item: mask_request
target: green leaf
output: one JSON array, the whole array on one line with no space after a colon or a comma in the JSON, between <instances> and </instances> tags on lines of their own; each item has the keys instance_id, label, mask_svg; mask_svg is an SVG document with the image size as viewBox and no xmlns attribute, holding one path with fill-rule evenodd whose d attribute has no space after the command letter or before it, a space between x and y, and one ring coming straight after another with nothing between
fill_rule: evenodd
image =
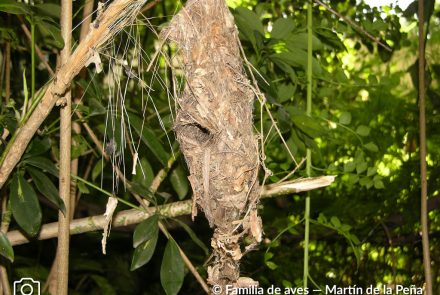
<instances>
[{"instance_id":1,"label":"green leaf","mask_svg":"<svg viewBox=\"0 0 440 295\"><path fill-rule=\"evenodd\" d=\"M26 164L28 164L41 169L57 177L58 177L58 171L55 165L49 159L42 157L34 157L26 159L23 162Z\"/></svg>"},{"instance_id":2,"label":"green leaf","mask_svg":"<svg viewBox=\"0 0 440 295\"><path fill-rule=\"evenodd\" d=\"M37 13L48 16L53 18L58 19L60 18L60 13L61 9L60 5L53 3L40 3L42 4L37 4L32 7L33 8L37 11Z\"/></svg>"},{"instance_id":3,"label":"green leaf","mask_svg":"<svg viewBox=\"0 0 440 295\"><path fill-rule=\"evenodd\" d=\"M277 91L278 101L282 103L287 101L291 99L295 93L296 89L296 85L295 85L291 83L283 83L277 87Z\"/></svg>"},{"instance_id":4,"label":"green leaf","mask_svg":"<svg viewBox=\"0 0 440 295\"><path fill-rule=\"evenodd\" d=\"M263 25L257 15L253 11L243 7L237 7L235 10L237 14L237 17L242 19L253 29L257 31L262 35L264 36L264 29Z\"/></svg>"},{"instance_id":5,"label":"green leaf","mask_svg":"<svg viewBox=\"0 0 440 295\"><path fill-rule=\"evenodd\" d=\"M363 136L368 136L370 132L370 128L364 125L359 125L361 126L357 127L356 132L358 135Z\"/></svg>"},{"instance_id":6,"label":"green leaf","mask_svg":"<svg viewBox=\"0 0 440 295\"><path fill-rule=\"evenodd\" d=\"M155 194L154 194L145 186L142 183L130 182L128 186L129 191L132 192L133 192L139 195L143 198L148 200L151 204L152 203L156 204L157 201L156 198Z\"/></svg>"},{"instance_id":7,"label":"green leaf","mask_svg":"<svg viewBox=\"0 0 440 295\"><path fill-rule=\"evenodd\" d=\"M322 28L317 28L315 31L320 38L321 41L336 49L341 50L346 50L346 48L344 44L335 32L332 31L332 29L321 27Z\"/></svg>"},{"instance_id":8,"label":"green leaf","mask_svg":"<svg viewBox=\"0 0 440 295\"><path fill-rule=\"evenodd\" d=\"M105 160L101 158L95 165L92 171L92 181L95 181L98 176L101 175L102 172L106 164L106 162Z\"/></svg>"},{"instance_id":9,"label":"green leaf","mask_svg":"<svg viewBox=\"0 0 440 295\"><path fill-rule=\"evenodd\" d=\"M292 114L291 115L292 120L295 125L299 129L307 135L312 138L315 138L321 136L325 134L325 130L323 126L320 125L319 121L314 118L310 117L311 116L296 114L298 115Z\"/></svg>"},{"instance_id":10,"label":"green leaf","mask_svg":"<svg viewBox=\"0 0 440 295\"><path fill-rule=\"evenodd\" d=\"M356 166L356 164L352 161L345 163L344 166L344 171L345 173L349 172L353 172L355 170Z\"/></svg>"},{"instance_id":11,"label":"green leaf","mask_svg":"<svg viewBox=\"0 0 440 295\"><path fill-rule=\"evenodd\" d=\"M265 253L264 254L264 261L268 261L273 258L274 254L271 252L267 252Z\"/></svg>"},{"instance_id":12,"label":"green leaf","mask_svg":"<svg viewBox=\"0 0 440 295\"><path fill-rule=\"evenodd\" d=\"M161 283L167 295L177 295L182 286L183 282L185 273L184 264L178 247L176 243L173 239L169 239L167 244L165 250L161 266L160 275Z\"/></svg>"},{"instance_id":13,"label":"green leaf","mask_svg":"<svg viewBox=\"0 0 440 295\"><path fill-rule=\"evenodd\" d=\"M290 32L292 32L295 27L295 22L290 18L279 18L274 22L271 33L271 37L277 39L282 39L288 36Z\"/></svg>"},{"instance_id":14,"label":"green leaf","mask_svg":"<svg viewBox=\"0 0 440 295\"><path fill-rule=\"evenodd\" d=\"M286 41L286 46L289 50L293 50L295 48L306 50L308 49L308 34L306 33L297 33L295 34L290 34ZM323 46L321 42L317 37L313 35L312 38L312 49L313 51L322 49Z\"/></svg>"},{"instance_id":15,"label":"green leaf","mask_svg":"<svg viewBox=\"0 0 440 295\"><path fill-rule=\"evenodd\" d=\"M367 170L368 166L366 162L361 162L356 165L356 170L357 174L360 174Z\"/></svg>"},{"instance_id":16,"label":"green leaf","mask_svg":"<svg viewBox=\"0 0 440 295\"><path fill-rule=\"evenodd\" d=\"M118 294L117 293L113 284L112 281L105 277L99 275L91 274L90 277L96 284L98 286L99 290L99 294L114 295Z\"/></svg>"},{"instance_id":17,"label":"green leaf","mask_svg":"<svg viewBox=\"0 0 440 295\"><path fill-rule=\"evenodd\" d=\"M369 177L364 177L360 179L359 182L360 185L365 186L368 188L371 188L369 187L373 186L373 180Z\"/></svg>"},{"instance_id":18,"label":"green leaf","mask_svg":"<svg viewBox=\"0 0 440 295\"><path fill-rule=\"evenodd\" d=\"M26 171L30 174L36 187L38 191L42 194L53 204L60 210L65 214L65 205L63 201L60 197L57 189L50 179L43 173L36 169L31 167L26 167Z\"/></svg>"},{"instance_id":19,"label":"green leaf","mask_svg":"<svg viewBox=\"0 0 440 295\"><path fill-rule=\"evenodd\" d=\"M133 247L136 248L142 243L153 238L158 235L158 231L159 229L158 227L159 215L155 214L145 220L137 225L134 232L133 237Z\"/></svg>"},{"instance_id":20,"label":"green leaf","mask_svg":"<svg viewBox=\"0 0 440 295\"><path fill-rule=\"evenodd\" d=\"M83 194L89 194L90 192L90 191L87 185L84 183L80 181L79 181L76 183L78 188L82 195Z\"/></svg>"},{"instance_id":21,"label":"green leaf","mask_svg":"<svg viewBox=\"0 0 440 295\"><path fill-rule=\"evenodd\" d=\"M10 199L12 215L20 227L28 234L32 237L37 235L41 225L42 215L40 205L37 196L35 192L28 182L18 173L16 173L13 178L11 184Z\"/></svg>"},{"instance_id":22,"label":"green leaf","mask_svg":"<svg viewBox=\"0 0 440 295\"><path fill-rule=\"evenodd\" d=\"M375 167L369 167L367 171L367 176L371 176L376 174L377 170Z\"/></svg>"},{"instance_id":23,"label":"green leaf","mask_svg":"<svg viewBox=\"0 0 440 295\"><path fill-rule=\"evenodd\" d=\"M37 22L37 27L44 37L47 37L49 38L54 42L52 43L56 48L61 49L64 47L64 41L61 35L61 33L60 28L56 25L46 21L39 21L41 22Z\"/></svg>"},{"instance_id":24,"label":"green leaf","mask_svg":"<svg viewBox=\"0 0 440 295\"><path fill-rule=\"evenodd\" d=\"M384 189L385 187L383 181L379 179L375 179L374 182L374 187L377 189Z\"/></svg>"},{"instance_id":25,"label":"green leaf","mask_svg":"<svg viewBox=\"0 0 440 295\"><path fill-rule=\"evenodd\" d=\"M359 180L359 175L355 174L351 174L350 172L348 179L348 181L349 185L353 185L357 183Z\"/></svg>"},{"instance_id":26,"label":"green leaf","mask_svg":"<svg viewBox=\"0 0 440 295\"><path fill-rule=\"evenodd\" d=\"M26 151L24 158L27 158L36 156L42 154L46 152L50 149L51 145L49 137L44 137L40 139L36 136L31 142L31 143Z\"/></svg>"},{"instance_id":27,"label":"green leaf","mask_svg":"<svg viewBox=\"0 0 440 295\"><path fill-rule=\"evenodd\" d=\"M183 200L187 194L189 190L189 183L185 170L180 166L182 165L178 165L171 173L170 177L170 181L173 187L173 188L177 193L180 200Z\"/></svg>"},{"instance_id":28,"label":"green leaf","mask_svg":"<svg viewBox=\"0 0 440 295\"><path fill-rule=\"evenodd\" d=\"M272 270L274 270L278 268L278 265L271 261L266 261L265 263L268 268Z\"/></svg>"},{"instance_id":29,"label":"green leaf","mask_svg":"<svg viewBox=\"0 0 440 295\"><path fill-rule=\"evenodd\" d=\"M209 255L209 251L205 244L200 240L191 228L190 226L189 226L184 222L176 218L172 219L177 222L188 234L195 244L196 244L204 251L205 255Z\"/></svg>"},{"instance_id":30,"label":"green leaf","mask_svg":"<svg viewBox=\"0 0 440 295\"><path fill-rule=\"evenodd\" d=\"M341 227L341 223L339 219L335 216L332 216L330 220L330 221L333 225L335 228L339 229Z\"/></svg>"},{"instance_id":31,"label":"green leaf","mask_svg":"<svg viewBox=\"0 0 440 295\"><path fill-rule=\"evenodd\" d=\"M0 232L0 255L1 255L6 258L10 261L13 262L14 260L14 252L11 244L6 235L2 232Z\"/></svg>"},{"instance_id":32,"label":"green leaf","mask_svg":"<svg viewBox=\"0 0 440 295\"><path fill-rule=\"evenodd\" d=\"M146 157L142 157L139 161L136 168L136 175L133 175L133 177L132 181L136 183L142 183L145 187L149 187L151 184L155 176L152 168L150 163L149 162Z\"/></svg>"},{"instance_id":33,"label":"green leaf","mask_svg":"<svg viewBox=\"0 0 440 295\"><path fill-rule=\"evenodd\" d=\"M339 123L343 125L347 125L351 123L352 117L351 113L349 112L343 112L339 118Z\"/></svg>"},{"instance_id":34,"label":"green leaf","mask_svg":"<svg viewBox=\"0 0 440 295\"><path fill-rule=\"evenodd\" d=\"M147 126L143 126L143 121L138 117L130 113L129 117L130 121L130 125L135 129L136 133L140 136L142 140L157 158L165 167L170 156L165 150L162 145L157 138L153 131L150 130Z\"/></svg>"},{"instance_id":35,"label":"green leaf","mask_svg":"<svg viewBox=\"0 0 440 295\"><path fill-rule=\"evenodd\" d=\"M378 152L379 150L377 146L377 145L372 142L370 142L364 145L364 147L368 150L372 152Z\"/></svg>"},{"instance_id":36,"label":"green leaf","mask_svg":"<svg viewBox=\"0 0 440 295\"><path fill-rule=\"evenodd\" d=\"M307 68L307 53L305 50L297 48L290 48L288 52L282 52L270 55L269 58L275 62L275 61L279 60L291 66L296 67L301 67L305 72ZM312 60L312 70L314 75L318 76L322 73L322 69L318 61L314 57Z\"/></svg>"},{"instance_id":37,"label":"green leaf","mask_svg":"<svg viewBox=\"0 0 440 295\"><path fill-rule=\"evenodd\" d=\"M2 0L0 3L0 10L1 12L5 12L11 14L19 14L17 15L24 14L29 14L32 12L31 11L27 5L23 3L15 1L16 0Z\"/></svg>"},{"instance_id":38,"label":"green leaf","mask_svg":"<svg viewBox=\"0 0 440 295\"><path fill-rule=\"evenodd\" d=\"M264 29L263 25L257 15L252 11L243 7L239 7L235 9L236 14L235 15L235 21L240 32L243 35L244 39L250 41L253 46L255 51L258 52L263 43L262 40L264 37Z\"/></svg>"},{"instance_id":39,"label":"green leaf","mask_svg":"<svg viewBox=\"0 0 440 295\"><path fill-rule=\"evenodd\" d=\"M74 134L72 137L71 142L71 159L75 159L87 153L87 151L91 149L91 148L88 142L82 135L78 134Z\"/></svg>"},{"instance_id":40,"label":"green leaf","mask_svg":"<svg viewBox=\"0 0 440 295\"><path fill-rule=\"evenodd\" d=\"M131 267L130 270L133 271L141 267L150 261L154 253L156 246L158 238L158 231L157 234L150 239L144 242L137 247L134 252L132 259Z\"/></svg>"}]
</instances>

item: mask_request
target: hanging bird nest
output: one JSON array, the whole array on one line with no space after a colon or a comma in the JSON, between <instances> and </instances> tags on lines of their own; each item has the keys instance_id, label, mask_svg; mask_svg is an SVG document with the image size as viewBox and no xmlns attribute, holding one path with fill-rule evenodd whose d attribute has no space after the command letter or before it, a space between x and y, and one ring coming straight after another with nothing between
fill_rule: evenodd
<instances>
[{"instance_id":1,"label":"hanging bird nest","mask_svg":"<svg viewBox=\"0 0 440 295\"><path fill-rule=\"evenodd\" d=\"M223 286L228 284L239 285L244 282L249 285L256 282L239 276L239 263L243 253L261 241L262 232L261 219L257 216L257 207L260 191L258 182L259 152L257 140L253 130L252 112L255 96L249 81L244 72L237 29L233 17L227 7L224 0L189 0L184 7L161 33L161 37L176 44L186 83L184 89L177 99L178 109L174 127L180 146L188 165L190 173L189 179L193 190L193 217L197 215L197 206L202 210L214 231L211 243L213 250L213 258L208 269L208 280L210 284ZM244 237L250 237L254 242L245 248L241 246Z\"/></svg>"}]
</instances>

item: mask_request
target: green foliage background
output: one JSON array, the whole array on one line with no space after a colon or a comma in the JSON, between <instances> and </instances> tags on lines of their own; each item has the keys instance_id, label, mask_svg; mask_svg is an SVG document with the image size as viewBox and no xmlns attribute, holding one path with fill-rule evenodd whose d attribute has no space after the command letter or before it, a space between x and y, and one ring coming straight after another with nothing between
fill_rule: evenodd
<instances>
[{"instance_id":1,"label":"green foliage background","mask_svg":"<svg viewBox=\"0 0 440 295\"><path fill-rule=\"evenodd\" d=\"M247 58L261 75L256 75L260 87L290 149L298 163L305 155L306 148L312 148L313 175L338 175L335 183L327 188L311 192L312 216L310 254L310 279L318 286L335 284L342 287L355 284L361 286L395 284L423 286L422 252L419 220L420 192L418 145L417 66L417 20L415 16L416 1L403 11L398 7L373 8L361 2L352 0L327 1L335 10L359 24L364 30L392 48L390 53L320 5L314 7L313 50L313 116L305 114L307 41L305 1L259 1L235 0L228 2L234 15ZM88 178L95 188L78 181L78 189L83 193L74 218L103 214L107 197L98 187L136 205L129 190L146 195L155 205L191 198L184 159L180 156L156 194L147 191L154 175L166 165L173 152L177 151L167 93L155 90L154 102L163 122L162 127L153 107L149 106L144 116L139 87L131 86L125 102L135 139L141 141L139 156L144 173L127 176L134 185L130 190L113 186L111 165L102 160L99 151L85 132L73 136L73 157L79 159L79 176L83 175L89 165L93 170ZM101 233L95 232L71 237L71 294L163 294L161 279L167 294L177 294L181 283L169 279L183 276L187 271L177 258L174 241L167 242L154 227L145 239L132 241L134 228L112 229L105 255L101 254ZM9 197L13 218L10 229L20 229L34 236L42 224L57 221L57 208L64 209L56 190L59 134L57 112L53 111L31 143L2 195ZM255 278L264 286L301 286L304 230L303 224L304 194L298 194L260 202L266 237L258 250L247 255L242 264L243 275ZM8 41L12 47L12 95L8 101L2 100L0 118L0 133L7 129L11 134L19 126L23 117L22 109L31 79L30 45L20 29L17 14L36 26L36 43L46 54L49 63L55 68L56 53L63 45L59 32L59 8L56 1L36 1L33 7L12 1L0 3L0 44L2 51ZM440 61L437 54L440 44L439 10L433 1L427 1L427 103L429 212L432 265L435 291L440 284L439 237L440 222L439 199L439 159ZM86 78L75 80L74 89L80 87L86 91L78 110L100 138L119 139L120 129L105 133L109 89L104 74L97 75L89 68ZM12 280L28 276L45 282L56 250L56 240L34 241L14 248L14 253L2 251L14 263L5 262ZM208 255L202 244L209 245L210 230L202 216L193 223L187 218L163 221L172 228L171 233L201 272ZM255 126L263 125L266 133L266 165L273 173L268 182L277 182L296 167L273 128L267 113L260 117L260 105L255 103ZM153 27L162 27L181 6L173 1L164 0L145 13ZM159 41L147 27L140 27L139 38L144 52L152 55ZM204 294L193 277L186 273L180 294ZM146 264L133 258L133 246L154 244ZM35 89L43 86L50 77L37 60ZM83 1L74 1L74 23L80 23ZM128 150L118 150L118 156L125 155L126 167L132 167L132 158ZM168 79L170 74L162 60L158 73ZM178 274L167 274L170 264L179 266ZM0 94L4 97L4 79L0 82ZM299 169L294 178L305 176L305 172ZM153 73L146 73L143 80L150 81ZM114 41L125 45L124 36ZM152 88L162 89L155 79ZM4 236L0 236L0 244L7 245ZM79 30L74 30L74 39L78 39ZM129 208L121 203L117 210ZM137 248L138 255L148 255ZM142 117L148 118L142 128Z\"/></svg>"}]
</instances>

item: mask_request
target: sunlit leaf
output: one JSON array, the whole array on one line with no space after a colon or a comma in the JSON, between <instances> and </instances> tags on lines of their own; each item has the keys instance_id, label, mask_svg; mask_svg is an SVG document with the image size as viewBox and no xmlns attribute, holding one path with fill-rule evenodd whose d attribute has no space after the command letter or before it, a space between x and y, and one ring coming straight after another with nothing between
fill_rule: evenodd
<instances>
[{"instance_id":1,"label":"sunlit leaf","mask_svg":"<svg viewBox=\"0 0 440 295\"><path fill-rule=\"evenodd\" d=\"M341 223L339 219L340 218L335 217L337 216L332 216L330 219L330 221L333 225L335 228L339 228L341 227Z\"/></svg>"},{"instance_id":2,"label":"sunlit leaf","mask_svg":"<svg viewBox=\"0 0 440 295\"><path fill-rule=\"evenodd\" d=\"M290 34L286 41L286 47L290 50L294 48L302 49L307 50L308 48L308 34L306 33L296 33L294 34ZM321 42L317 37L313 35L312 38L312 49L313 51L317 50L321 50L323 46Z\"/></svg>"},{"instance_id":3,"label":"sunlit leaf","mask_svg":"<svg viewBox=\"0 0 440 295\"><path fill-rule=\"evenodd\" d=\"M357 164L356 165L356 171L359 175L360 174L367 170L368 166L369 165L365 162L361 162Z\"/></svg>"},{"instance_id":4,"label":"sunlit leaf","mask_svg":"<svg viewBox=\"0 0 440 295\"><path fill-rule=\"evenodd\" d=\"M297 48L290 48L289 52L282 52L274 54L269 56L271 60L280 60L291 66L296 67L301 67L305 72L307 69L307 53L305 50ZM316 58L312 58L312 70L314 75L319 75L322 73L322 69L319 63Z\"/></svg>"},{"instance_id":5,"label":"sunlit leaf","mask_svg":"<svg viewBox=\"0 0 440 295\"><path fill-rule=\"evenodd\" d=\"M356 132L358 134L361 136L368 136L370 132L370 128L369 127L364 125L361 125L357 127Z\"/></svg>"},{"instance_id":6,"label":"sunlit leaf","mask_svg":"<svg viewBox=\"0 0 440 295\"><path fill-rule=\"evenodd\" d=\"M278 265L271 261L265 261L266 266L270 269L273 270L277 269L278 267Z\"/></svg>"},{"instance_id":7,"label":"sunlit leaf","mask_svg":"<svg viewBox=\"0 0 440 295\"><path fill-rule=\"evenodd\" d=\"M274 22L271 33L271 38L282 39L288 36L291 31L295 28L295 22L290 18L279 18Z\"/></svg>"},{"instance_id":8,"label":"sunlit leaf","mask_svg":"<svg viewBox=\"0 0 440 295\"><path fill-rule=\"evenodd\" d=\"M356 164L352 161L345 163L344 166L344 172L353 172L355 170L356 166Z\"/></svg>"},{"instance_id":9,"label":"sunlit leaf","mask_svg":"<svg viewBox=\"0 0 440 295\"><path fill-rule=\"evenodd\" d=\"M235 11L236 12L235 17L235 21L238 27L244 38L252 43L254 50L258 51L260 46L259 46L262 42L261 38L264 38L264 29L263 25L256 14L252 11L246 8L242 7L238 7Z\"/></svg>"},{"instance_id":10,"label":"sunlit leaf","mask_svg":"<svg viewBox=\"0 0 440 295\"><path fill-rule=\"evenodd\" d=\"M368 150L372 152L378 152L379 150L379 149L376 144L372 143L374 142L370 142L364 145L364 147Z\"/></svg>"},{"instance_id":11,"label":"sunlit leaf","mask_svg":"<svg viewBox=\"0 0 440 295\"><path fill-rule=\"evenodd\" d=\"M347 125L351 123L352 117L350 112L345 112L341 113L341 114L339 118L339 123L345 125Z\"/></svg>"}]
</instances>

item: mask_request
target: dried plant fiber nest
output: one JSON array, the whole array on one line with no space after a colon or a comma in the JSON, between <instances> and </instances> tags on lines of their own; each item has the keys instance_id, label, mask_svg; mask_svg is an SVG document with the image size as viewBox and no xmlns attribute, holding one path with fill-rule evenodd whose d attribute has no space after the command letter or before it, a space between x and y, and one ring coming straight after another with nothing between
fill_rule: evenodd
<instances>
[{"instance_id":1,"label":"dried plant fiber nest","mask_svg":"<svg viewBox=\"0 0 440 295\"><path fill-rule=\"evenodd\" d=\"M161 33L161 37L175 43L178 48L186 83L185 88L177 99L178 108L175 124L175 131L190 172L189 178L193 191L193 200L204 213L210 224L215 229L211 244L213 248L213 259L208 269L208 283L221 285L232 284L238 285L243 282L256 283L250 279L239 277L239 263L244 251L240 245L244 237L251 237L255 244L246 247L246 251L261 241L261 220L257 214L256 207L260 192L258 181L259 155L257 140L253 133L252 108L255 97L249 82L244 73L237 28L224 0L189 0L184 7ZM197 215L197 206L193 205L193 216Z\"/></svg>"}]
</instances>

